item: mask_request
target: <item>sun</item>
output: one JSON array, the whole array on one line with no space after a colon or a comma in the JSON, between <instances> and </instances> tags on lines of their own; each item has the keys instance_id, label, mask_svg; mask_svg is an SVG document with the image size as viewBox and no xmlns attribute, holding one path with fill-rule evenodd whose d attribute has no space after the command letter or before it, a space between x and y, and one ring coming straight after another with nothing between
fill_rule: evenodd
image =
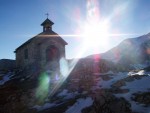
<instances>
[{"instance_id":1,"label":"sun","mask_svg":"<svg viewBox=\"0 0 150 113\"><path fill-rule=\"evenodd\" d=\"M79 55L77 56L82 56L90 51L91 51L92 54L98 54L99 52L103 52L107 51L110 46L110 36L112 36L112 34L109 34L113 31L110 32L111 25L110 20L110 18L106 18L106 17L101 15L99 7L99 1L97 0L88 0L86 6L86 14L84 19L84 16L82 21L82 19L77 21L78 24L77 31L81 40L81 51Z\"/></svg>"},{"instance_id":2,"label":"sun","mask_svg":"<svg viewBox=\"0 0 150 113\"><path fill-rule=\"evenodd\" d=\"M90 23L85 23L83 27L83 42L85 46L90 47L97 47L95 48L102 47L106 47L108 44L108 38L109 32L108 27L109 27L107 23L103 22L98 22L100 23L94 22Z\"/></svg>"}]
</instances>

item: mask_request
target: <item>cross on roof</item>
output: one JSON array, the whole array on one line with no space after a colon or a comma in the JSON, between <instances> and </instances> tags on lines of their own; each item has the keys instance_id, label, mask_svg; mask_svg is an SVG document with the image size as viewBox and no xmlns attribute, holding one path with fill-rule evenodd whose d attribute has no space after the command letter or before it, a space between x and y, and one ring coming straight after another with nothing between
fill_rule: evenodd
<instances>
[{"instance_id":1,"label":"cross on roof","mask_svg":"<svg viewBox=\"0 0 150 113\"><path fill-rule=\"evenodd\" d=\"M44 14L47 15L47 19L49 15L49 13Z\"/></svg>"}]
</instances>

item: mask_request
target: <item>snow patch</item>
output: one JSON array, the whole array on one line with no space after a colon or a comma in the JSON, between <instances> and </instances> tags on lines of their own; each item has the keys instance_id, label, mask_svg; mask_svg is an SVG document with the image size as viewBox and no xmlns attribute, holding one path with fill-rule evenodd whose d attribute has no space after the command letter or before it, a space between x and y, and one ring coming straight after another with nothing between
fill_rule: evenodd
<instances>
[{"instance_id":1,"label":"snow patch","mask_svg":"<svg viewBox=\"0 0 150 113\"><path fill-rule=\"evenodd\" d=\"M102 88L111 88L111 85L115 83L115 82L119 80L127 77L127 75L128 77L127 72L120 72L115 75L111 76L113 78L107 81L104 81L101 77L99 82L98 85L99 86Z\"/></svg>"},{"instance_id":2,"label":"snow patch","mask_svg":"<svg viewBox=\"0 0 150 113\"><path fill-rule=\"evenodd\" d=\"M75 104L65 111L65 113L81 113L81 111L83 108L91 106L93 103L93 101L91 97L87 97L86 99L81 98L77 100L77 102Z\"/></svg>"},{"instance_id":3,"label":"snow patch","mask_svg":"<svg viewBox=\"0 0 150 113\"><path fill-rule=\"evenodd\" d=\"M6 82L10 80L10 79L13 75L10 71L8 74L4 75L2 80L0 80L0 85L2 85L6 83Z\"/></svg>"},{"instance_id":4,"label":"snow patch","mask_svg":"<svg viewBox=\"0 0 150 113\"><path fill-rule=\"evenodd\" d=\"M145 71L143 70L138 71L140 72L129 72L128 74L129 76L140 75L145 75Z\"/></svg>"},{"instance_id":5,"label":"snow patch","mask_svg":"<svg viewBox=\"0 0 150 113\"><path fill-rule=\"evenodd\" d=\"M131 82L126 82L126 86L122 86L121 88L129 89L129 92L124 94L115 94L116 97L123 97L131 103L131 106L133 111L142 112L146 113L146 112L150 111L150 107L144 107L143 104L139 104L136 102L132 100L131 99L132 94L134 93L141 92L145 92L149 91L150 85L149 86L150 77L148 76L143 76L143 78L138 80L135 80Z\"/></svg>"},{"instance_id":6,"label":"snow patch","mask_svg":"<svg viewBox=\"0 0 150 113\"><path fill-rule=\"evenodd\" d=\"M62 99L69 99L73 98L79 94L78 92L71 92L69 93L67 89L64 89L63 91L56 95L59 97L65 97Z\"/></svg>"},{"instance_id":7,"label":"snow patch","mask_svg":"<svg viewBox=\"0 0 150 113\"><path fill-rule=\"evenodd\" d=\"M52 107L56 105L57 104L51 103L46 103L42 106L36 105L32 108L34 108L39 111L41 111Z\"/></svg>"},{"instance_id":8,"label":"snow patch","mask_svg":"<svg viewBox=\"0 0 150 113\"><path fill-rule=\"evenodd\" d=\"M63 91L56 95L59 96L66 96L68 94L68 90L66 89L63 90Z\"/></svg>"}]
</instances>

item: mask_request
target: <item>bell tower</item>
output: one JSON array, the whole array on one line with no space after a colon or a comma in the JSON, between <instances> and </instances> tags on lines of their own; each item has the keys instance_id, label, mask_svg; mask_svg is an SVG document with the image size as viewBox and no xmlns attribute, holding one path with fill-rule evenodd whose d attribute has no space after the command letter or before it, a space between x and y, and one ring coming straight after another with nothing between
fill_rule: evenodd
<instances>
[{"instance_id":1,"label":"bell tower","mask_svg":"<svg viewBox=\"0 0 150 113\"><path fill-rule=\"evenodd\" d=\"M45 15L47 15L47 19L40 25L43 26L43 32L50 31L52 30L52 26L54 23L50 20L48 18L48 14Z\"/></svg>"}]
</instances>

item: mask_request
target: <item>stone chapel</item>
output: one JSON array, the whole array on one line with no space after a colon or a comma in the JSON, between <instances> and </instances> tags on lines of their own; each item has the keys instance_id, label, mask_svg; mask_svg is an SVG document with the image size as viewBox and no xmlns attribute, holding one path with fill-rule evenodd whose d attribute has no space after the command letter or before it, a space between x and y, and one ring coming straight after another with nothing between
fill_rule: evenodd
<instances>
[{"instance_id":1,"label":"stone chapel","mask_svg":"<svg viewBox=\"0 0 150 113\"><path fill-rule=\"evenodd\" d=\"M43 32L35 36L24 43L17 48L16 49L15 51L16 55L16 66L21 69L23 69L27 67L33 66L38 66L41 68L49 68L50 70L54 70L56 71L59 67L59 61L61 58L65 58L65 47L67 44L68 43L64 40L56 33L52 30L52 25L54 24L51 20L47 18L41 25L43 28Z\"/></svg>"}]
</instances>

